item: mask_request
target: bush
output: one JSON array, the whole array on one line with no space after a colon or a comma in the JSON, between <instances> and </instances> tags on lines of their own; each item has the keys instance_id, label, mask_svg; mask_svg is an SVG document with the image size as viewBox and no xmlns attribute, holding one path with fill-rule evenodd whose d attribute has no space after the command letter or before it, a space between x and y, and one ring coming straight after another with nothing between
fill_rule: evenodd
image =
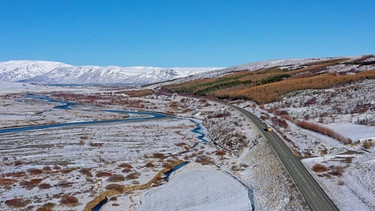
<instances>
[{"instance_id":1,"label":"bush","mask_svg":"<svg viewBox=\"0 0 375 211\"><path fill-rule=\"evenodd\" d=\"M91 168L82 168L79 172L89 177L92 177L93 176L91 172Z\"/></svg>"},{"instance_id":2,"label":"bush","mask_svg":"<svg viewBox=\"0 0 375 211\"><path fill-rule=\"evenodd\" d=\"M108 172L107 172L100 171L96 173L96 177L108 177L112 176L112 174Z\"/></svg>"},{"instance_id":3,"label":"bush","mask_svg":"<svg viewBox=\"0 0 375 211\"><path fill-rule=\"evenodd\" d=\"M11 185L16 182L16 180L7 178L0 178L0 186L4 186Z\"/></svg>"},{"instance_id":4,"label":"bush","mask_svg":"<svg viewBox=\"0 0 375 211\"><path fill-rule=\"evenodd\" d=\"M219 156L223 156L226 155L226 151L222 150L216 150L215 154Z\"/></svg>"},{"instance_id":5,"label":"bush","mask_svg":"<svg viewBox=\"0 0 375 211\"><path fill-rule=\"evenodd\" d=\"M65 205L74 206L78 203L78 199L74 196L72 195L68 195L66 194L62 196L60 200L60 203Z\"/></svg>"},{"instance_id":6,"label":"bush","mask_svg":"<svg viewBox=\"0 0 375 211\"><path fill-rule=\"evenodd\" d=\"M133 166L129 164L125 163L123 163L118 166L118 167L122 168L126 168L130 169L134 167Z\"/></svg>"},{"instance_id":7,"label":"bush","mask_svg":"<svg viewBox=\"0 0 375 211\"><path fill-rule=\"evenodd\" d=\"M212 162L211 158L208 157L204 155L199 156L196 160L196 162L197 162L203 165L207 165L212 163Z\"/></svg>"},{"instance_id":8,"label":"bush","mask_svg":"<svg viewBox=\"0 0 375 211\"><path fill-rule=\"evenodd\" d=\"M127 177L125 178L130 180L139 178L140 174L139 172L133 172L135 173L131 173L126 176Z\"/></svg>"},{"instance_id":9,"label":"bush","mask_svg":"<svg viewBox=\"0 0 375 211\"><path fill-rule=\"evenodd\" d=\"M14 199L7 200L6 199L5 204L11 207L17 208L24 207L30 203L30 200L26 200L19 198L12 198Z\"/></svg>"},{"instance_id":10,"label":"bush","mask_svg":"<svg viewBox=\"0 0 375 211\"><path fill-rule=\"evenodd\" d=\"M156 167L155 166L153 163L149 162L147 163L146 163L145 167L150 168Z\"/></svg>"},{"instance_id":11,"label":"bush","mask_svg":"<svg viewBox=\"0 0 375 211\"><path fill-rule=\"evenodd\" d=\"M117 182L124 181L125 179L125 177L123 175L119 174L115 174L111 176L108 178L109 183L110 182Z\"/></svg>"},{"instance_id":12,"label":"bush","mask_svg":"<svg viewBox=\"0 0 375 211\"><path fill-rule=\"evenodd\" d=\"M38 184L43 180L41 179L33 179L29 181L25 180L24 180L20 182L20 186L27 189L28 190L30 190L37 186L38 186Z\"/></svg>"},{"instance_id":13,"label":"bush","mask_svg":"<svg viewBox=\"0 0 375 211\"><path fill-rule=\"evenodd\" d=\"M38 188L41 189L47 189L51 188L51 185L47 183L42 183L38 185Z\"/></svg>"},{"instance_id":14,"label":"bush","mask_svg":"<svg viewBox=\"0 0 375 211\"><path fill-rule=\"evenodd\" d=\"M103 145L103 143L99 143L91 142L88 144L92 147L102 147Z\"/></svg>"},{"instance_id":15,"label":"bush","mask_svg":"<svg viewBox=\"0 0 375 211\"><path fill-rule=\"evenodd\" d=\"M326 135L335 139L343 143L344 144L349 144L351 143L350 139L346 138L343 136L330 129L320 125L314 123L303 121L297 123L297 126L319 133Z\"/></svg>"},{"instance_id":16,"label":"bush","mask_svg":"<svg viewBox=\"0 0 375 211\"><path fill-rule=\"evenodd\" d=\"M44 172L51 172L52 170L53 169L49 166L44 166L43 169Z\"/></svg>"},{"instance_id":17,"label":"bush","mask_svg":"<svg viewBox=\"0 0 375 211\"><path fill-rule=\"evenodd\" d=\"M34 175L41 174L43 171L39 169L35 168L31 168L26 170L28 171L27 172L32 175Z\"/></svg>"},{"instance_id":18,"label":"bush","mask_svg":"<svg viewBox=\"0 0 375 211\"><path fill-rule=\"evenodd\" d=\"M335 176L342 176L344 171L344 167L340 166L333 166L332 168L331 166L331 171L329 172L328 173Z\"/></svg>"},{"instance_id":19,"label":"bush","mask_svg":"<svg viewBox=\"0 0 375 211\"><path fill-rule=\"evenodd\" d=\"M324 172L328 170L326 166L319 164L315 164L312 169L313 171L318 172Z\"/></svg>"},{"instance_id":20,"label":"bush","mask_svg":"<svg viewBox=\"0 0 375 211\"><path fill-rule=\"evenodd\" d=\"M154 153L153 156L153 158L162 159L166 158L165 157L164 154L160 153Z\"/></svg>"},{"instance_id":21,"label":"bush","mask_svg":"<svg viewBox=\"0 0 375 211\"><path fill-rule=\"evenodd\" d=\"M71 187L73 183L66 180L64 180L60 181L57 185L58 187L67 188L67 187Z\"/></svg>"},{"instance_id":22,"label":"bush","mask_svg":"<svg viewBox=\"0 0 375 211\"><path fill-rule=\"evenodd\" d=\"M371 145L371 141L369 140L365 140L363 143L363 148L366 149L370 149Z\"/></svg>"}]
</instances>

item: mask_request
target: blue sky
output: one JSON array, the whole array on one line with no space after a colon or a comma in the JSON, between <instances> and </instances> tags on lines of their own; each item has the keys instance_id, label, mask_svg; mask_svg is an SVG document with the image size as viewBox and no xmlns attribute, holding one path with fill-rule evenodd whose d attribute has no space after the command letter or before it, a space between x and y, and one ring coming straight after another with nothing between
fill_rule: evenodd
<instances>
[{"instance_id":1,"label":"blue sky","mask_svg":"<svg viewBox=\"0 0 375 211\"><path fill-rule=\"evenodd\" d=\"M256 61L272 59L375 54L375 1L369 0L246 0L86 0L0 0L0 61L27 59L57 61L75 65L153 66L166 67L209 66L224 67Z\"/></svg>"}]
</instances>

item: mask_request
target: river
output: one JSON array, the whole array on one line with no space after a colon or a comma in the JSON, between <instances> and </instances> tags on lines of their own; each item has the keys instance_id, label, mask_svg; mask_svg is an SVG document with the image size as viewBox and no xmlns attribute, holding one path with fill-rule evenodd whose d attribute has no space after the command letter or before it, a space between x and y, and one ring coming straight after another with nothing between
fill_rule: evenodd
<instances>
[{"instance_id":1,"label":"river","mask_svg":"<svg viewBox=\"0 0 375 211\"><path fill-rule=\"evenodd\" d=\"M60 123L40 125L27 126L6 128L0 129L0 134L9 133L14 133L35 130L40 130L44 129L65 127L78 126L97 124L114 123L130 122L139 121L146 121L167 118L177 118L172 116L165 114L153 112L135 111L119 110L112 110L109 109L105 110L94 110L96 111L118 113L124 114L128 114L129 117L120 119L102 120L75 122ZM71 102L65 102L51 99L47 96L43 95L43 96L32 94L34 93L28 93L27 98L49 102L59 103L60 104L52 108L55 109L76 110L80 110L74 106L78 105ZM190 131L197 134L200 141L203 142L208 143L209 141L206 136L206 132L202 125L199 121L192 119L188 119L195 124L195 128ZM248 190L249 199L251 203L253 210L255 210L254 205L253 190L237 178L228 172L226 172L236 180ZM165 173L165 181L169 181L169 176L175 171L189 163L190 162L186 161L179 165L174 167L169 171ZM91 210L95 211L99 211L102 206L106 204L108 200L106 199ZM192 147L194 148L200 143L198 142Z\"/></svg>"}]
</instances>

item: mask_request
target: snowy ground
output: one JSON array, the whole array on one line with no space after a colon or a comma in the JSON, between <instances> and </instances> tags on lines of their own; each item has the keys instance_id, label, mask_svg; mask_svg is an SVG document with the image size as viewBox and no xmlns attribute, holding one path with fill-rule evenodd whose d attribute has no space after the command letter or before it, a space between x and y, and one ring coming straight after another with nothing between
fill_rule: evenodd
<instances>
[{"instance_id":1,"label":"snowy ground","mask_svg":"<svg viewBox=\"0 0 375 211\"><path fill-rule=\"evenodd\" d=\"M272 125L278 133L286 138L286 143L298 154L304 157L303 163L324 189L340 210L375 210L375 181L371 179L375 172L375 157L374 153L375 131L375 93L374 80L366 80L364 81L333 89L299 91L288 95L280 102L268 104L261 108L250 102L238 102L240 106L266 118L267 124ZM352 140L352 144L344 144L330 137L298 127L290 119L294 121L306 121L318 124L330 129L341 135ZM284 120L289 124L285 129L271 119L275 117ZM322 165L327 169L320 171L312 171L316 164ZM368 141L370 147L365 150L364 143Z\"/></svg>"},{"instance_id":2,"label":"snowy ground","mask_svg":"<svg viewBox=\"0 0 375 211\"><path fill-rule=\"evenodd\" d=\"M224 173L213 167L209 166L204 166L193 164L189 164L170 178L171 181L164 185L148 191L144 194L141 200L143 202L139 208L140 211L145 210L227 210L251 210L251 205L248 196L247 190L238 182L229 175Z\"/></svg>"},{"instance_id":3,"label":"snowy ground","mask_svg":"<svg viewBox=\"0 0 375 211\"><path fill-rule=\"evenodd\" d=\"M190 186L191 190L185 193L187 197L197 197L202 201L196 205L208 209L215 209L227 195L235 192L239 195L225 205L245 211L249 206L250 200L239 180L245 185L254 189L255 208L259 210L291 209L296 210L306 209L303 199L270 148L261 137L258 130L239 113L223 105L205 100L176 96L153 96L126 101L123 93L114 96L98 89L97 96L102 96L111 102L115 99L122 99L130 104L115 104L111 105L104 100L97 100L95 104L106 104L100 108L135 110L140 106L146 110L166 112L182 117L153 121L118 123L111 123L100 125L90 125L1 134L2 149L0 155L0 209L5 210L21 208L26 209L37 209L41 207L59 210L81 210L100 194L124 188L134 189L123 194L119 193L110 197L110 201L102 209L107 210L136 210L144 205L151 204L153 199L146 197L152 192L152 196L161 199L166 195L161 193L172 187L182 187L186 180L195 180L195 184ZM91 105L76 106L74 110L54 110L55 103L41 102L27 98L23 91L23 85L1 95L2 111L2 127L60 122L90 121L100 119L124 118L123 115L102 112ZM187 161L191 163L173 174L167 184L160 179L154 180L157 174L177 162ZM195 122L201 122L206 126L201 130L209 135L207 143L198 139L198 134L190 131L197 126ZM84 102L83 94L93 95L95 90L75 90L77 101ZM205 196L200 187L216 192L208 198L217 202L201 200ZM233 143L226 141L219 131L224 127L229 128L228 133ZM218 192L213 182L219 179L226 189ZM175 204L183 206L184 200L181 198L171 204L166 202L162 206L170 207ZM199 173L204 179L199 180L193 172ZM152 181L145 189L137 188ZM195 123L189 119L194 118ZM230 115L220 116L227 113Z\"/></svg>"}]
</instances>

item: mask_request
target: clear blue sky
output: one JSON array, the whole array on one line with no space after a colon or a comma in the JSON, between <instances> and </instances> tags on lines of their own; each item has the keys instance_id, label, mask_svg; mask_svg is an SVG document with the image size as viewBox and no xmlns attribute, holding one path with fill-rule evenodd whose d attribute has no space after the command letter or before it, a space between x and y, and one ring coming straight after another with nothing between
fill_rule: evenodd
<instances>
[{"instance_id":1,"label":"clear blue sky","mask_svg":"<svg viewBox=\"0 0 375 211\"><path fill-rule=\"evenodd\" d=\"M272 59L375 54L375 0L369 0L166 0L16 0L0 0L0 61L25 59L58 61L75 65L157 66L161 67L192 66L229 66L256 61Z\"/></svg>"}]
</instances>

